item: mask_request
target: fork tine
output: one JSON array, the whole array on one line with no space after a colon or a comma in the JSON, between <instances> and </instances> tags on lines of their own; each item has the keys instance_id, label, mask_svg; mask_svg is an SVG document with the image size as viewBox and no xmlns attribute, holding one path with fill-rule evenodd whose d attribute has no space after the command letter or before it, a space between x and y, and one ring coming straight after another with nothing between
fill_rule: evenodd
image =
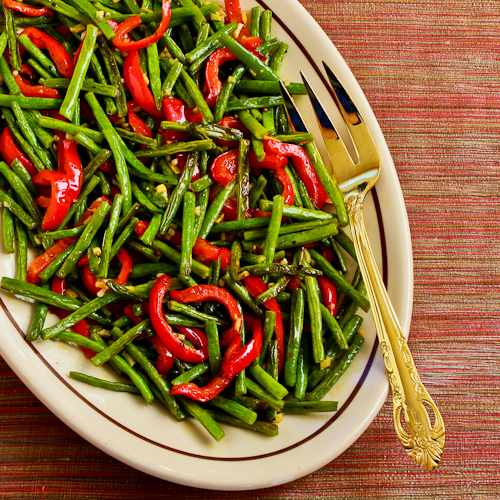
<instances>
[{"instance_id":1,"label":"fork tine","mask_svg":"<svg viewBox=\"0 0 500 500\"><path fill-rule=\"evenodd\" d=\"M349 137L350 141L344 141L330 116L312 88L309 82L301 70L300 74L304 84L316 116L322 129L322 133L325 140L329 140L340 141L343 145L344 149L354 164L359 163L359 155L356 144L354 143L352 135L349 132ZM341 109L338 110L342 113Z\"/></svg>"},{"instance_id":2,"label":"fork tine","mask_svg":"<svg viewBox=\"0 0 500 500\"><path fill-rule=\"evenodd\" d=\"M304 120L299 110L296 106L291 95L288 90L286 84L280 80L280 85L282 94L285 101L285 107L288 117L289 121L298 132L309 132Z\"/></svg>"}]
</instances>

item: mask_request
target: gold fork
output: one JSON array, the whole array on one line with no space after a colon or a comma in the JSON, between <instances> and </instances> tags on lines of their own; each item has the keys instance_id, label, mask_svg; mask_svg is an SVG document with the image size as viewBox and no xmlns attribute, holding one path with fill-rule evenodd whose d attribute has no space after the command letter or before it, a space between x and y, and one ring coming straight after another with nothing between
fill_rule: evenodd
<instances>
[{"instance_id":1,"label":"gold fork","mask_svg":"<svg viewBox=\"0 0 500 500\"><path fill-rule=\"evenodd\" d=\"M348 129L354 150L350 153L328 114L303 74L301 73L311 102L315 111L336 178L343 193L359 265L368 293L393 399L393 417L396 433L407 452L419 464L428 470L438 467L444 450L445 434L444 422L438 408L422 383L375 261L366 229L363 213L364 200L379 178L381 169L380 159L373 139L361 115L345 89L328 66L323 62L331 87L332 97ZM285 86L282 82L282 91L288 106L295 112L289 116L297 130L307 131L306 125ZM429 415L429 409L433 415L433 422ZM406 425L401 421L402 416Z\"/></svg>"}]
</instances>

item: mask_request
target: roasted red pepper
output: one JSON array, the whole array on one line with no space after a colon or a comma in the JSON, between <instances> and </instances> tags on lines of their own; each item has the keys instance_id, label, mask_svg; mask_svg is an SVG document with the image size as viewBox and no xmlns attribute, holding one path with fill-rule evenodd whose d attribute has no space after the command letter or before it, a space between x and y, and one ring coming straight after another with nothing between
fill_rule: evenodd
<instances>
[{"instance_id":1,"label":"roasted red pepper","mask_svg":"<svg viewBox=\"0 0 500 500\"><path fill-rule=\"evenodd\" d=\"M243 15L240 4L240 0L225 0L226 20L227 23L243 23Z\"/></svg>"},{"instance_id":2,"label":"roasted red pepper","mask_svg":"<svg viewBox=\"0 0 500 500\"><path fill-rule=\"evenodd\" d=\"M334 317L338 312L337 308L338 304L337 299L337 289L334 283L328 278L324 276L318 276L318 282L322 297L323 303Z\"/></svg>"},{"instance_id":3,"label":"roasted red pepper","mask_svg":"<svg viewBox=\"0 0 500 500\"><path fill-rule=\"evenodd\" d=\"M153 136L151 129L141 117L135 112L133 103L128 103L128 118L129 124L132 129L134 133L147 137L152 138Z\"/></svg>"},{"instance_id":4,"label":"roasted red pepper","mask_svg":"<svg viewBox=\"0 0 500 500\"><path fill-rule=\"evenodd\" d=\"M71 330L85 337L90 337L90 333L89 326L86 320L81 320L71 327ZM54 277L51 283L51 287L52 291L60 295L65 295L66 291L66 280ZM58 308L52 307L49 309L61 319L65 318L69 313L68 311ZM81 347L79 348L85 356L90 359L95 355L95 352L87 348Z\"/></svg>"},{"instance_id":5,"label":"roasted red pepper","mask_svg":"<svg viewBox=\"0 0 500 500\"><path fill-rule=\"evenodd\" d=\"M2 131L0 135L0 154L4 161L10 166L15 159L19 160L32 176L38 172L32 163L18 147L14 141L12 134L9 129L10 128L5 127Z\"/></svg>"},{"instance_id":6,"label":"roasted red pepper","mask_svg":"<svg viewBox=\"0 0 500 500\"><path fill-rule=\"evenodd\" d=\"M199 285L183 290L175 290L170 293L171 298L177 302L186 303L211 302L216 302L224 306L228 312L233 324L232 329L234 332L239 333L241 329L243 320L241 311L238 303L228 291L214 285Z\"/></svg>"},{"instance_id":7,"label":"roasted red pepper","mask_svg":"<svg viewBox=\"0 0 500 500\"><path fill-rule=\"evenodd\" d=\"M174 364L175 359L173 356L157 335L151 339L151 342L156 351L158 355L156 362L156 367L159 373L164 376L171 370Z\"/></svg>"},{"instance_id":8,"label":"roasted red pepper","mask_svg":"<svg viewBox=\"0 0 500 500\"><path fill-rule=\"evenodd\" d=\"M37 173L33 178L33 182L38 185L51 185L51 197L42 222L42 229L46 231L56 229L62 222L72 204L79 197L83 179L83 173L82 166L75 141L60 138L58 142L58 172L45 170Z\"/></svg>"},{"instance_id":9,"label":"roasted red pepper","mask_svg":"<svg viewBox=\"0 0 500 500\"><path fill-rule=\"evenodd\" d=\"M163 275L157 279L150 292L148 306L150 319L155 332L160 338L168 350L178 359L191 363L198 363L203 362L207 358L206 354L200 349L195 349L183 343L179 337L173 330L166 320L163 310L163 302L166 294L169 290L172 281L170 277Z\"/></svg>"},{"instance_id":10,"label":"roasted red pepper","mask_svg":"<svg viewBox=\"0 0 500 500\"><path fill-rule=\"evenodd\" d=\"M200 387L194 383L180 384L172 387L171 392L172 395L181 395L200 402L207 402L212 400L224 391L230 384L235 377L253 363L258 357L262 351L263 335L262 322L248 315L245 319L248 326L248 330L253 332L253 337L251 341L244 346L240 347L240 342L234 342L225 352L221 366L220 372L204 387Z\"/></svg>"},{"instance_id":11,"label":"roasted red pepper","mask_svg":"<svg viewBox=\"0 0 500 500\"><path fill-rule=\"evenodd\" d=\"M180 334L184 335L184 337L196 347L199 348L208 358L208 339L204 331L198 328L190 327L179 326L178 330Z\"/></svg>"},{"instance_id":12,"label":"roasted red pepper","mask_svg":"<svg viewBox=\"0 0 500 500\"><path fill-rule=\"evenodd\" d=\"M143 236L149 225L149 223L145 221L141 220L139 220L135 226L134 229L135 234L140 237Z\"/></svg>"},{"instance_id":13,"label":"roasted red pepper","mask_svg":"<svg viewBox=\"0 0 500 500\"><path fill-rule=\"evenodd\" d=\"M213 161L210 168L211 175L214 181L223 186L225 186L234 180L238 169L239 151L237 150L230 150L216 157Z\"/></svg>"},{"instance_id":14,"label":"roasted red pepper","mask_svg":"<svg viewBox=\"0 0 500 500\"><path fill-rule=\"evenodd\" d=\"M227 221L236 220L237 218L237 208L236 199L234 198L230 198L224 203L223 208L224 219ZM255 208L251 208L246 210L246 218L263 217L270 217L272 212L263 211L259 209Z\"/></svg>"},{"instance_id":15,"label":"roasted red pepper","mask_svg":"<svg viewBox=\"0 0 500 500\"><path fill-rule=\"evenodd\" d=\"M31 283L38 283L40 280L39 275L54 259L74 242L74 238L66 238L59 240L42 254L36 257L29 266L27 272L27 281Z\"/></svg>"},{"instance_id":16,"label":"roasted red pepper","mask_svg":"<svg viewBox=\"0 0 500 500\"><path fill-rule=\"evenodd\" d=\"M219 95L222 89L222 83L219 76L220 68L225 63L238 60L228 48L219 48L208 58L205 69L205 83L204 92L207 103L212 107L216 105ZM239 42L246 48L253 51L263 43L259 37L242 37Z\"/></svg>"},{"instance_id":17,"label":"roasted red pepper","mask_svg":"<svg viewBox=\"0 0 500 500\"><path fill-rule=\"evenodd\" d=\"M53 14L52 10L46 7L41 7L39 8L31 6L15 0L3 0L4 7L17 12L25 16L29 17L52 16Z\"/></svg>"},{"instance_id":18,"label":"roasted red pepper","mask_svg":"<svg viewBox=\"0 0 500 500\"><path fill-rule=\"evenodd\" d=\"M28 97L58 98L60 97L59 91L57 89L44 86L45 85L32 85L24 80L19 74L15 74L15 79L20 89L22 94Z\"/></svg>"},{"instance_id":19,"label":"roasted red pepper","mask_svg":"<svg viewBox=\"0 0 500 500\"><path fill-rule=\"evenodd\" d=\"M281 371L284 365L285 357L285 336L283 318L281 307L276 299L272 298L263 303L268 310L274 311L276 315L276 319L275 332L278 350L279 366L279 370ZM250 294L253 298L257 297L268 289L268 287L264 281L259 276L248 276L243 281L245 286Z\"/></svg>"},{"instance_id":20,"label":"roasted red pepper","mask_svg":"<svg viewBox=\"0 0 500 500\"><path fill-rule=\"evenodd\" d=\"M133 305L127 304L123 309L123 314L128 318L135 324L141 323L142 319L140 316L136 315L132 306Z\"/></svg>"},{"instance_id":21,"label":"roasted red pepper","mask_svg":"<svg viewBox=\"0 0 500 500\"><path fill-rule=\"evenodd\" d=\"M294 205L295 197L294 189L289 176L285 169L274 169L273 173L275 177L282 186L283 190L282 191L282 195L284 199L284 203L287 205Z\"/></svg>"},{"instance_id":22,"label":"roasted red pepper","mask_svg":"<svg viewBox=\"0 0 500 500\"><path fill-rule=\"evenodd\" d=\"M172 12L170 0L162 0L162 18L155 32L151 35L139 40L130 40L129 35L130 32L142 24L142 20L140 16L136 15L130 17L121 23L114 29L115 35L112 41L115 47L122 51L126 52L145 48L160 40L163 36L168 28L170 23Z\"/></svg>"},{"instance_id":23,"label":"roasted red pepper","mask_svg":"<svg viewBox=\"0 0 500 500\"><path fill-rule=\"evenodd\" d=\"M161 114L156 107L153 95L149 87L141 66L139 51L137 50L131 50L128 54L123 63L123 75L126 88L130 93L135 104L147 113L156 119L161 119Z\"/></svg>"},{"instance_id":24,"label":"roasted red pepper","mask_svg":"<svg viewBox=\"0 0 500 500\"><path fill-rule=\"evenodd\" d=\"M216 246L204 239L198 237L193 247L193 256L198 260L206 264L217 261L220 257L221 263L221 270L226 270L230 263L231 257L231 253L229 249Z\"/></svg>"},{"instance_id":25,"label":"roasted red pepper","mask_svg":"<svg viewBox=\"0 0 500 500\"><path fill-rule=\"evenodd\" d=\"M34 45L41 49L47 50L60 75L66 78L70 78L73 72L73 59L68 52L62 43L46 33L34 27L29 27L23 30L22 34L27 35Z\"/></svg>"},{"instance_id":26,"label":"roasted red pepper","mask_svg":"<svg viewBox=\"0 0 500 500\"><path fill-rule=\"evenodd\" d=\"M267 139L263 141L266 154L272 154L282 156L291 160L296 171L306 188L314 204L318 208L322 208L328 199L328 196L320 181L312 163L304 148L298 145L293 144L283 143L273 139Z\"/></svg>"},{"instance_id":27,"label":"roasted red pepper","mask_svg":"<svg viewBox=\"0 0 500 500\"><path fill-rule=\"evenodd\" d=\"M183 100L174 97L164 97L162 101L162 115L165 120L178 123L184 123L187 121L186 112L186 106ZM162 130L161 135L165 141L170 141L183 140L188 137L186 133L172 130Z\"/></svg>"}]
</instances>

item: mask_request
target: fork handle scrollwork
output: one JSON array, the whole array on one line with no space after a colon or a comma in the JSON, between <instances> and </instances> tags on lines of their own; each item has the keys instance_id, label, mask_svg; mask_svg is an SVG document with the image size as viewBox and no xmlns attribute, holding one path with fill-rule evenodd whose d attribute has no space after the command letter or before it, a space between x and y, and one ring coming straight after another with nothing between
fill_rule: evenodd
<instances>
[{"instance_id":1,"label":"fork handle scrollwork","mask_svg":"<svg viewBox=\"0 0 500 500\"><path fill-rule=\"evenodd\" d=\"M378 333L381 349L393 399L393 414L395 430L401 442L408 453L416 462L428 470L432 470L439 465L444 448L445 436L444 422L437 406L434 402L421 381L406 341L375 261L366 230L363 213L364 192L359 192L346 199L348 209L352 234L360 267L372 308L372 313ZM429 409L432 413L433 419L430 418Z\"/></svg>"}]
</instances>

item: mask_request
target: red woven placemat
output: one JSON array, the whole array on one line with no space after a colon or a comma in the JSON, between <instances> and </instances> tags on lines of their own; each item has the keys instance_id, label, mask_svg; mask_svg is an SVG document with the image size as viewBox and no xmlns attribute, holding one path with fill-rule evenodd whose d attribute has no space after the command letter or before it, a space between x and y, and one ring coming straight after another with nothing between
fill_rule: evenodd
<instances>
[{"instance_id":1,"label":"red woven placemat","mask_svg":"<svg viewBox=\"0 0 500 500\"><path fill-rule=\"evenodd\" d=\"M441 470L424 474L404 455L393 433L389 403L367 431L342 457L311 476L282 487L245 494L203 492L154 479L113 460L78 437L41 405L0 359L0 497L31 498L220 498L376 498L401 497L500 498L500 431L499 420L500 386L500 291L500 200L500 5L498 0L411 0L302 0L340 49L364 89L384 131L395 160L405 196L412 230L415 265L415 303L410 345L427 386L441 408L447 425L447 448Z\"/></svg>"}]
</instances>

